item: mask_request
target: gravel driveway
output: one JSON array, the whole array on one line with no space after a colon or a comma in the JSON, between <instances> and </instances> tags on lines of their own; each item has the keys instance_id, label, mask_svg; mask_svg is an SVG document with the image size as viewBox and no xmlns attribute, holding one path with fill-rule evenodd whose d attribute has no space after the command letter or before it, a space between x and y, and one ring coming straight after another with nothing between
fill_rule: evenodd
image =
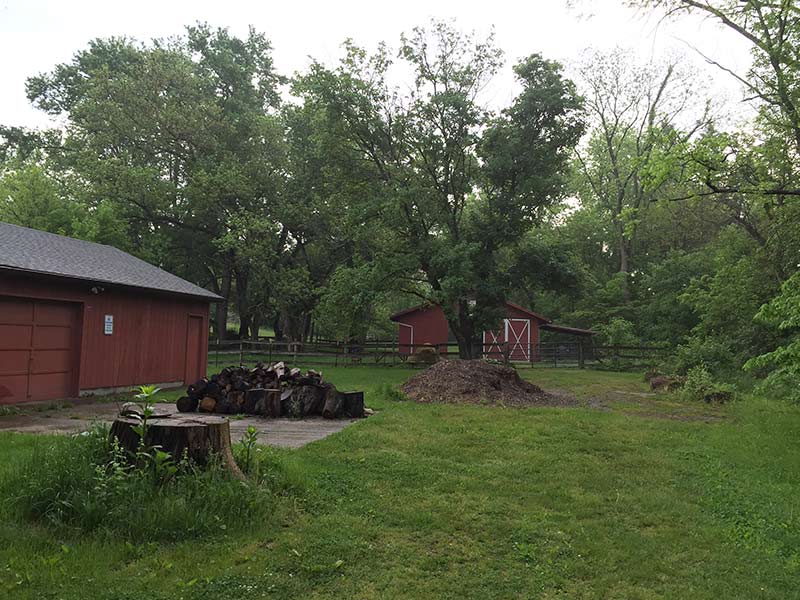
<instances>
[{"instance_id":1,"label":"gravel driveway","mask_svg":"<svg viewBox=\"0 0 800 600\"><path fill-rule=\"evenodd\" d=\"M119 406L113 402L105 402L92 399L78 399L57 403L32 403L18 406L20 413L0 416L0 431L40 434L68 434L80 432L90 427L93 422L111 423L117 414ZM362 419L346 419L328 420L317 416L300 420L284 418L270 419L251 416L237 417L230 419L232 442L239 441L250 424L257 428L259 443L278 447L297 448L314 441L322 439ZM155 409L158 414L175 412L173 404L157 404Z\"/></svg>"}]
</instances>

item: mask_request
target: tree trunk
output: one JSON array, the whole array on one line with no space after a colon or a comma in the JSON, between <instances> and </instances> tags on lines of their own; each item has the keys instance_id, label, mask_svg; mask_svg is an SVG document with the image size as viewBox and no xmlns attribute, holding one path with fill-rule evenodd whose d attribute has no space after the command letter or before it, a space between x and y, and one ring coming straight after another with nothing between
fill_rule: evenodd
<instances>
[{"instance_id":1,"label":"tree trunk","mask_svg":"<svg viewBox=\"0 0 800 600\"><path fill-rule=\"evenodd\" d=\"M626 302L630 300L629 278L630 268L630 249L629 242L626 238L621 224L619 227L619 242L620 264L619 272L624 275L623 286L623 297Z\"/></svg>"},{"instance_id":2,"label":"tree trunk","mask_svg":"<svg viewBox=\"0 0 800 600\"><path fill-rule=\"evenodd\" d=\"M468 305L466 300L458 300L457 313L454 319L448 318L448 323L451 330L457 341L459 349L459 357L462 359L471 359L478 358L475 345L475 340L474 323L468 312Z\"/></svg>"},{"instance_id":3,"label":"tree trunk","mask_svg":"<svg viewBox=\"0 0 800 600\"><path fill-rule=\"evenodd\" d=\"M227 339L227 321L228 317L229 301L232 285L232 268L229 254L226 254L223 259L222 284L220 288L220 295L224 299L216 303L215 312L215 323L218 339L223 340Z\"/></svg>"},{"instance_id":4,"label":"tree trunk","mask_svg":"<svg viewBox=\"0 0 800 600\"><path fill-rule=\"evenodd\" d=\"M250 325L251 319L250 315L240 315L239 335L239 339L247 339L250 331Z\"/></svg>"},{"instance_id":5,"label":"tree trunk","mask_svg":"<svg viewBox=\"0 0 800 600\"><path fill-rule=\"evenodd\" d=\"M254 314L251 320L250 327L250 336L252 340L258 341L260 329L261 318L259 314Z\"/></svg>"},{"instance_id":6,"label":"tree trunk","mask_svg":"<svg viewBox=\"0 0 800 600\"><path fill-rule=\"evenodd\" d=\"M249 327L252 317L251 309L248 295L249 277L249 271L246 267L235 269L237 300L237 306L240 320L239 331L239 339L247 339L250 331Z\"/></svg>"},{"instance_id":7,"label":"tree trunk","mask_svg":"<svg viewBox=\"0 0 800 600\"><path fill-rule=\"evenodd\" d=\"M236 477L243 480L243 475L236 464L232 454L229 421L224 417L182 414L178 415L148 419L144 443L149 447L157 447L171 456L176 463L186 455L192 461L201 465L207 465L213 456L218 456L222 464ZM110 433L111 439L116 439L121 447L134 457L140 445L140 436L133 428L141 424L139 418L119 417L113 423Z\"/></svg>"}]
</instances>

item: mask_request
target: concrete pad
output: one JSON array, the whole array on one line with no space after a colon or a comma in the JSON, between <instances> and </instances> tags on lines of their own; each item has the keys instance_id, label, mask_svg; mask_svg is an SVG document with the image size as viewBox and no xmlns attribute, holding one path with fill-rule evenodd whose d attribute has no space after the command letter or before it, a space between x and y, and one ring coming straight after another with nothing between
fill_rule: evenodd
<instances>
[{"instance_id":1,"label":"concrete pad","mask_svg":"<svg viewBox=\"0 0 800 600\"><path fill-rule=\"evenodd\" d=\"M110 424L115 418L119 410L117 403L82 398L54 404L47 403L19 405L20 414L0 416L0 431L8 431L35 434L72 434L87 430L95 422ZM319 417L311 417L300 420L285 418L266 418L251 416L230 418L231 437L234 443L242 438L250 425L254 426L258 432L258 443L266 445L288 448L299 448L313 441L320 440L362 419L340 419L330 420ZM178 413L173 404L155 404L156 414Z\"/></svg>"}]
</instances>

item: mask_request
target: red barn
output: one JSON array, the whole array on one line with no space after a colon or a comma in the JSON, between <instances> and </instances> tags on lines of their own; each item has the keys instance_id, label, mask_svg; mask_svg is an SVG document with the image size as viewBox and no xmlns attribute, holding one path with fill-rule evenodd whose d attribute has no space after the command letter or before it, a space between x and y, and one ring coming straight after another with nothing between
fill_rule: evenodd
<instances>
[{"instance_id":1,"label":"red barn","mask_svg":"<svg viewBox=\"0 0 800 600\"><path fill-rule=\"evenodd\" d=\"M210 302L220 300L219 296L115 248L8 224L0 222L0 404L127 390L138 384L155 384L166 387L187 384L206 374Z\"/></svg>"},{"instance_id":2,"label":"red barn","mask_svg":"<svg viewBox=\"0 0 800 600\"><path fill-rule=\"evenodd\" d=\"M482 341L483 355L490 358L502 358L506 347L511 361L528 362L539 360L537 349L542 329L571 335L584 336L593 335L592 331L555 325L550 319L511 302L505 302L506 314L501 325L495 330L482 331ZM399 350L401 354L412 354L419 348L427 344L437 347L440 353L446 353L449 339L449 327L443 311L439 306L427 304L406 309L392 315L390 319L398 323Z\"/></svg>"}]
</instances>

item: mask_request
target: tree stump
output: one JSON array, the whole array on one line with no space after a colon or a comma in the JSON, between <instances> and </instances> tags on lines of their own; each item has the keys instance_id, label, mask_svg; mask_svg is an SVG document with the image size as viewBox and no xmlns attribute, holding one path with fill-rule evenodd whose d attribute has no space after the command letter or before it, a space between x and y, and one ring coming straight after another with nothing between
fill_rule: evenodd
<instances>
[{"instance_id":1,"label":"tree stump","mask_svg":"<svg viewBox=\"0 0 800 600\"><path fill-rule=\"evenodd\" d=\"M200 465L207 465L212 455L218 455L222 465L236 477L243 480L244 476L236 464L232 453L229 421L224 417L201 415L180 414L148 419L145 443L150 447L157 446L163 451L171 455L176 462L182 459L185 453L190 460ZM133 428L141 424L138 418L118 417L111 426L110 437L118 439L119 446L134 456L139 448L140 436Z\"/></svg>"}]
</instances>

